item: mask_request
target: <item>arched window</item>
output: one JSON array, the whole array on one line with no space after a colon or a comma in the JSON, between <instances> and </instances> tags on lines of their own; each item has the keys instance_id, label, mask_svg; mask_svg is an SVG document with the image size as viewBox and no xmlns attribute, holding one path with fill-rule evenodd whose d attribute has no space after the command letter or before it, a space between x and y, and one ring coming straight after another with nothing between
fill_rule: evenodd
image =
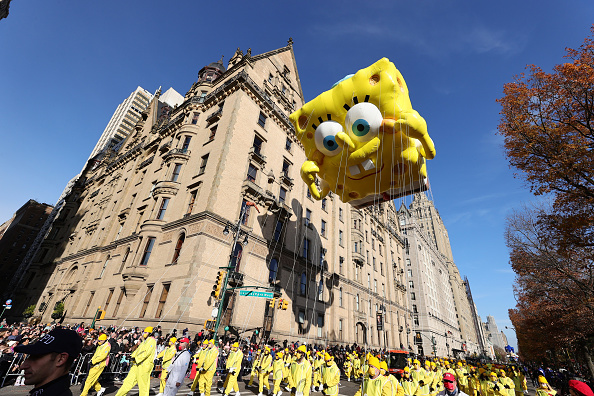
<instances>
[{"instance_id":1,"label":"arched window","mask_svg":"<svg viewBox=\"0 0 594 396\"><path fill-rule=\"evenodd\" d=\"M173 264L177 263L179 257L182 249L183 244L185 240L185 235L183 232L178 239L174 252L174 254L171 263Z\"/></svg>"},{"instance_id":2,"label":"arched window","mask_svg":"<svg viewBox=\"0 0 594 396\"><path fill-rule=\"evenodd\" d=\"M234 271L238 271L241 260L243 247L242 247L241 243L238 242L235 246L232 259L231 262L231 267L232 267Z\"/></svg>"},{"instance_id":3,"label":"arched window","mask_svg":"<svg viewBox=\"0 0 594 396\"><path fill-rule=\"evenodd\" d=\"M276 281L278 273L278 261L276 258L272 258L270 262L269 269L269 282L271 283L275 281Z\"/></svg>"},{"instance_id":4,"label":"arched window","mask_svg":"<svg viewBox=\"0 0 594 396\"><path fill-rule=\"evenodd\" d=\"M303 272L300 279L300 293L302 296L306 296L307 292L307 277L306 272Z\"/></svg>"}]
</instances>

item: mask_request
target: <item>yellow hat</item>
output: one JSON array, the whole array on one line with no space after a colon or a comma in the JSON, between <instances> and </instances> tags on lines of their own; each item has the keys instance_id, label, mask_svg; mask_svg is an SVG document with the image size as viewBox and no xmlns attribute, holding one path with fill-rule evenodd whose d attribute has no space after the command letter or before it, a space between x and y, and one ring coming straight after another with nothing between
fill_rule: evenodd
<instances>
[{"instance_id":1,"label":"yellow hat","mask_svg":"<svg viewBox=\"0 0 594 396\"><path fill-rule=\"evenodd\" d=\"M214 339L210 339L208 342L210 343L208 344L214 345L215 341L214 343Z\"/></svg>"},{"instance_id":2,"label":"yellow hat","mask_svg":"<svg viewBox=\"0 0 594 396\"><path fill-rule=\"evenodd\" d=\"M153 329L153 327L151 326L149 326L144 329L144 333L152 333Z\"/></svg>"},{"instance_id":3,"label":"yellow hat","mask_svg":"<svg viewBox=\"0 0 594 396\"><path fill-rule=\"evenodd\" d=\"M486 372L486 370L484 368L480 367L479 369L479 373L482 374Z\"/></svg>"},{"instance_id":4,"label":"yellow hat","mask_svg":"<svg viewBox=\"0 0 594 396\"><path fill-rule=\"evenodd\" d=\"M462 366L463 365L461 361L460 360L457 364L459 365L457 366Z\"/></svg>"},{"instance_id":5,"label":"yellow hat","mask_svg":"<svg viewBox=\"0 0 594 396\"><path fill-rule=\"evenodd\" d=\"M380 364L380 369L385 371L388 372L388 366L386 361L381 361Z\"/></svg>"},{"instance_id":6,"label":"yellow hat","mask_svg":"<svg viewBox=\"0 0 594 396\"><path fill-rule=\"evenodd\" d=\"M265 346L265 351L270 352L271 350L272 349L268 346Z\"/></svg>"},{"instance_id":7,"label":"yellow hat","mask_svg":"<svg viewBox=\"0 0 594 396\"><path fill-rule=\"evenodd\" d=\"M403 370L405 372L409 373L410 371L410 367L406 366L405 366Z\"/></svg>"},{"instance_id":8,"label":"yellow hat","mask_svg":"<svg viewBox=\"0 0 594 396\"><path fill-rule=\"evenodd\" d=\"M489 376L492 377L494 376L497 377L497 373L492 371L493 372L490 372Z\"/></svg>"},{"instance_id":9,"label":"yellow hat","mask_svg":"<svg viewBox=\"0 0 594 396\"><path fill-rule=\"evenodd\" d=\"M239 347L239 343L237 342L236 342L232 344L232 347L238 348Z\"/></svg>"},{"instance_id":10,"label":"yellow hat","mask_svg":"<svg viewBox=\"0 0 594 396\"><path fill-rule=\"evenodd\" d=\"M178 340L177 339L176 337L171 337L169 341L169 342L174 343Z\"/></svg>"},{"instance_id":11,"label":"yellow hat","mask_svg":"<svg viewBox=\"0 0 594 396\"><path fill-rule=\"evenodd\" d=\"M413 362L413 364L420 364L419 360L415 359Z\"/></svg>"},{"instance_id":12,"label":"yellow hat","mask_svg":"<svg viewBox=\"0 0 594 396\"><path fill-rule=\"evenodd\" d=\"M432 368L435 368L436 367L436 363L435 362L431 362L430 364Z\"/></svg>"},{"instance_id":13,"label":"yellow hat","mask_svg":"<svg viewBox=\"0 0 594 396\"><path fill-rule=\"evenodd\" d=\"M282 358L284 354L283 351L279 351L276 353L276 357Z\"/></svg>"},{"instance_id":14,"label":"yellow hat","mask_svg":"<svg viewBox=\"0 0 594 396\"><path fill-rule=\"evenodd\" d=\"M100 336L99 334L98 340L107 340L107 338L108 338L106 334L101 334Z\"/></svg>"},{"instance_id":15,"label":"yellow hat","mask_svg":"<svg viewBox=\"0 0 594 396\"><path fill-rule=\"evenodd\" d=\"M305 345L302 345L298 347L296 351L298 352L305 353L303 354L307 353L307 350Z\"/></svg>"},{"instance_id":16,"label":"yellow hat","mask_svg":"<svg viewBox=\"0 0 594 396\"><path fill-rule=\"evenodd\" d=\"M205 345L209 344L208 343L208 340L206 339L204 339L202 344Z\"/></svg>"},{"instance_id":17,"label":"yellow hat","mask_svg":"<svg viewBox=\"0 0 594 396\"><path fill-rule=\"evenodd\" d=\"M501 374L505 375L506 373L507 372L503 369L501 369L500 372Z\"/></svg>"},{"instance_id":18,"label":"yellow hat","mask_svg":"<svg viewBox=\"0 0 594 396\"><path fill-rule=\"evenodd\" d=\"M331 354L325 353L324 355L324 359L326 362L329 361L333 360L333 356L329 355Z\"/></svg>"},{"instance_id":19,"label":"yellow hat","mask_svg":"<svg viewBox=\"0 0 594 396\"><path fill-rule=\"evenodd\" d=\"M548 383L547 379L543 376L542 375L538 377L538 382L541 383L548 384Z\"/></svg>"},{"instance_id":20,"label":"yellow hat","mask_svg":"<svg viewBox=\"0 0 594 396\"><path fill-rule=\"evenodd\" d=\"M378 369L380 369L380 364L379 359L374 356L370 356L369 359L369 365L374 367Z\"/></svg>"}]
</instances>

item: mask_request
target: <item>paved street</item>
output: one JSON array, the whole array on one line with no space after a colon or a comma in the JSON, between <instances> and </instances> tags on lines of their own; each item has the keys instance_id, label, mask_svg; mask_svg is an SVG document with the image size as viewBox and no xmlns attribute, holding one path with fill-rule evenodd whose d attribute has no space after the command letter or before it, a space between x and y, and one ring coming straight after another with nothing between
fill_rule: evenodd
<instances>
[{"instance_id":1,"label":"paved street","mask_svg":"<svg viewBox=\"0 0 594 396\"><path fill-rule=\"evenodd\" d=\"M23 386L17 387L11 386L0 388L0 396L5 395L27 395L32 388L32 386ZM350 396L355 394L359 383L349 382L345 379L341 383L339 395ZM121 384L121 382L105 382L101 385L107 385L107 389L104 396L115 395ZM252 394L258 394L258 390L257 386L246 389L246 384L243 381L239 382L240 392L243 395L248 396ZM151 378L151 390L150 395L155 395L159 393L159 379ZM178 395L188 395L191 383L190 379L186 379L185 384L178 393ZM81 385L76 385L71 387L72 392L74 396L79 396L81 392ZM138 388L136 387L127 395L134 396L138 395ZM217 389L213 386L211 393L213 396L218 395ZM312 396L318 396L323 395L320 393L312 393ZM94 396L95 392L90 392L90 396ZM289 392L284 392L285 396L289 394ZM249 379L249 376L244 377Z\"/></svg>"}]
</instances>

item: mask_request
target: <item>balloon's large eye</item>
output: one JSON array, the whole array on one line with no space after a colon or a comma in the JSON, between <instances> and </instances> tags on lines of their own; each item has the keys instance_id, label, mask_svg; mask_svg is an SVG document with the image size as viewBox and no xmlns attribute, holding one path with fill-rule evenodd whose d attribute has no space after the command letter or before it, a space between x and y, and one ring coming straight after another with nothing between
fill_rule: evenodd
<instances>
[{"instance_id":1,"label":"balloon's large eye","mask_svg":"<svg viewBox=\"0 0 594 396\"><path fill-rule=\"evenodd\" d=\"M349 134L354 140L361 141L366 141L370 140L377 135L383 119L382 115L378 108L372 103L365 102L357 104L349 109L345 118L345 125Z\"/></svg>"},{"instance_id":2,"label":"balloon's large eye","mask_svg":"<svg viewBox=\"0 0 594 396\"><path fill-rule=\"evenodd\" d=\"M332 121L325 121L318 126L315 131L315 143L318 150L327 156L332 156L336 155L342 151L342 147L337 143L335 137L337 133L343 130L342 126L338 122Z\"/></svg>"}]
</instances>

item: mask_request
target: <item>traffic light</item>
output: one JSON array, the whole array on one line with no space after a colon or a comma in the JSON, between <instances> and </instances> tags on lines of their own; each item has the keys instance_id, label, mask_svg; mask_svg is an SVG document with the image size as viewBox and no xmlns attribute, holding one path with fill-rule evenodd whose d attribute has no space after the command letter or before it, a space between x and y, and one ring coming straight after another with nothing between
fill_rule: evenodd
<instances>
[{"instance_id":1,"label":"traffic light","mask_svg":"<svg viewBox=\"0 0 594 396\"><path fill-rule=\"evenodd\" d=\"M104 310L99 310L98 315L96 320L98 321L104 319L106 314L106 311Z\"/></svg>"},{"instance_id":2,"label":"traffic light","mask_svg":"<svg viewBox=\"0 0 594 396\"><path fill-rule=\"evenodd\" d=\"M208 319L210 320L206 320L204 324L204 328L207 330L213 330L215 326L216 322L216 320L212 320Z\"/></svg>"},{"instance_id":3,"label":"traffic light","mask_svg":"<svg viewBox=\"0 0 594 396\"><path fill-rule=\"evenodd\" d=\"M287 300L283 300L280 306L281 309L283 310L287 310L288 308L289 302Z\"/></svg>"},{"instance_id":4,"label":"traffic light","mask_svg":"<svg viewBox=\"0 0 594 396\"><path fill-rule=\"evenodd\" d=\"M226 271L218 271L217 278L216 276L215 284L213 287L213 291L211 292L211 296L217 299L221 298L220 297L221 290L223 286L224 279L226 275Z\"/></svg>"},{"instance_id":5,"label":"traffic light","mask_svg":"<svg viewBox=\"0 0 594 396\"><path fill-rule=\"evenodd\" d=\"M269 307L272 309L274 309L276 300L276 298L272 298L274 299L271 299L269 303Z\"/></svg>"}]
</instances>

